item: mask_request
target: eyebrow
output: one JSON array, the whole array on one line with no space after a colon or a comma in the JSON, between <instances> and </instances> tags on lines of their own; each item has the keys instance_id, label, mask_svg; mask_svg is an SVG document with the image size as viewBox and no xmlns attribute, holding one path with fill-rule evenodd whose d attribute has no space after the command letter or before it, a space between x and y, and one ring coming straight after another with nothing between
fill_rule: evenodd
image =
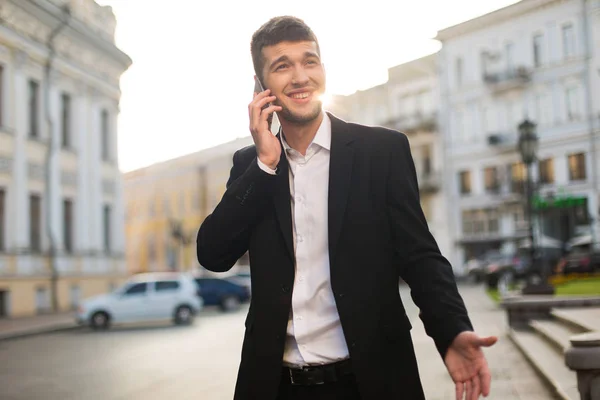
<instances>
[{"instance_id":1,"label":"eyebrow","mask_svg":"<svg viewBox=\"0 0 600 400\"><path fill-rule=\"evenodd\" d=\"M289 57L286 55L282 55L284 56L281 56L275 60L270 64L269 69L271 69L277 64L284 61L290 61ZM318 54L314 52L310 51L306 51L304 54L304 59L308 58L313 57L319 58Z\"/></svg>"}]
</instances>

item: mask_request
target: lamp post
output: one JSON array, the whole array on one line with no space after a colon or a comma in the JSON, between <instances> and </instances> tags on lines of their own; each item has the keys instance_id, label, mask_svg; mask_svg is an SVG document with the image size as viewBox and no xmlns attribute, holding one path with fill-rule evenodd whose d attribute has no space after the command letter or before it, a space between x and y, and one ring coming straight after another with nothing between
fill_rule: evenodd
<instances>
[{"instance_id":1,"label":"lamp post","mask_svg":"<svg viewBox=\"0 0 600 400\"><path fill-rule=\"evenodd\" d=\"M537 153L539 145L539 140L536 131L536 124L526 118L518 127L519 134L518 145L518 150L521 156L523 164L526 165L526 200L527 216L529 228L530 252L530 271L525 288L523 290L523 294L554 294L554 288L547 283L547 277L545 265L539 264L536 255L536 245L534 236L533 217L533 198L535 190L532 174L532 164L537 158ZM534 282L533 278L540 266L542 282Z\"/></svg>"}]
</instances>

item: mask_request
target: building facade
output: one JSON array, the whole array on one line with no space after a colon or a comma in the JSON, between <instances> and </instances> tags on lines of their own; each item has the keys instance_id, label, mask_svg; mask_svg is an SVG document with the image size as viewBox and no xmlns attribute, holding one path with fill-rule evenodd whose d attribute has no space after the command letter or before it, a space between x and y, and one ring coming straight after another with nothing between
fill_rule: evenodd
<instances>
[{"instance_id":1,"label":"building facade","mask_svg":"<svg viewBox=\"0 0 600 400\"><path fill-rule=\"evenodd\" d=\"M177 270L182 271L190 271L199 269L196 253L196 235L201 224L217 205L225 192L235 151L253 143L252 136L247 136L227 143L174 159L129 172L124 174L124 183L126 210L127 265L130 273ZM245 255L238 263L234 270L249 266Z\"/></svg>"},{"instance_id":2,"label":"building facade","mask_svg":"<svg viewBox=\"0 0 600 400\"><path fill-rule=\"evenodd\" d=\"M117 160L117 119L120 95L119 77L131 64L131 59L114 45L115 17L110 7L101 7L92 0L9 0L2 2L0 13L0 316L20 316L55 310L67 310L77 305L81 298L108 291L125 278L123 201L122 182Z\"/></svg>"},{"instance_id":3,"label":"building facade","mask_svg":"<svg viewBox=\"0 0 600 400\"><path fill-rule=\"evenodd\" d=\"M425 57L402 64L388 69L388 79L385 83L366 90L358 91L348 96L334 96L330 107L333 113L352 122L388 127L405 133L409 140L419 183L421 205L428 222L429 227L444 255L448 255L452 247L447 226L447 215L442 176L443 160L443 141L438 129L439 95L437 54L432 54Z\"/></svg>"},{"instance_id":4,"label":"building facade","mask_svg":"<svg viewBox=\"0 0 600 400\"><path fill-rule=\"evenodd\" d=\"M460 264L473 257L480 257L491 249L511 253L520 239L527 235L528 225L525 213L526 198L525 193L526 171L517 148L518 126L526 118L536 123L539 146L532 173L536 192L534 226L538 236L543 235L565 241L578 234L591 234L598 243L599 182L598 149L600 115L598 73L600 2L593 0L524 0L515 4L438 32L437 39L443 43L439 56L441 103L440 124L445 141L444 180L451 183L447 192L448 218L453 244L453 261Z\"/></svg>"}]
</instances>

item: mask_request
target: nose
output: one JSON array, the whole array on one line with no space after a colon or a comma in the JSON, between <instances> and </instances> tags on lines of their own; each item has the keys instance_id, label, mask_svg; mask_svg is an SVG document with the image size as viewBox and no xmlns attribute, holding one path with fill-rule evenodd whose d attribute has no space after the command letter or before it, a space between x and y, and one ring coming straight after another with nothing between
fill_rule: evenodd
<instances>
[{"instance_id":1,"label":"nose","mask_svg":"<svg viewBox=\"0 0 600 400\"><path fill-rule=\"evenodd\" d=\"M309 77L308 75L303 67L299 67L295 69L294 74L292 78L292 84L298 86L302 86L306 85L309 81Z\"/></svg>"}]
</instances>

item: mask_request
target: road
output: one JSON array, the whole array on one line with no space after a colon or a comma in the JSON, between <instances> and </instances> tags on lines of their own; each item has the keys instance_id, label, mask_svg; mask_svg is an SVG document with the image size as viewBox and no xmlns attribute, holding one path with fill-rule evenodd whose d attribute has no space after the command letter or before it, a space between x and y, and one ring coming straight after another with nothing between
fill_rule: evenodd
<instances>
[{"instance_id":1,"label":"road","mask_svg":"<svg viewBox=\"0 0 600 400\"><path fill-rule=\"evenodd\" d=\"M0 400L164 400L231 400L239 361L247 305L236 313L224 314L216 310L204 311L190 327L179 327L164 325L114 328L105 332L95 332L85 328L15 340L0 341ZM493 390L489 400L551 399L549 395L520 354L504 336L500 342L486 353L492 370ZM452 400L454 396L453 385L431 339L425 335L423 327L418 317L418 310L412 302L407 288L403 285L401 293L413 326L412 334L420 369L421 377L428 400ZM493 334L503 335L507 327L502 313L485 296L481 287L463 286L461 290L477 332L483 335Z\"/></svg>"},{"instance_id":2,"label":"road","mask_svg":"<svg viewBox=\"0 0 600 400\"><path fill-rule=\"evenodd\" d=\"M162 324L117 328L104 332L95 332L88 329L81 329L21 339L0 342L0 400L134 400L169 399L173 400L198 399L231 399L238 365L244 326L243 321L248 308L244 308L237 312L226 314L211 310L203 312L190 327L179 327Z\"/></svg>"}]
</instances>

